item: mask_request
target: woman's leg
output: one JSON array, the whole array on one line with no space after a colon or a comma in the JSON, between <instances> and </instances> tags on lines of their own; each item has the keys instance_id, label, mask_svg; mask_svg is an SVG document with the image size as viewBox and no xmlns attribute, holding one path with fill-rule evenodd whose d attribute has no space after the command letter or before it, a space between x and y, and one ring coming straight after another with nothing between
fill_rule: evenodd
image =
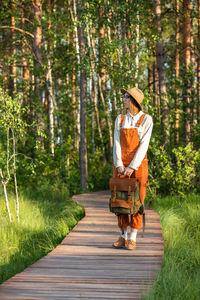
<instances>
[{"instance_id":1,"label":"woman's leg","mask_svg":"<svg viewBox=\"0 0 200 300\"><path fill-rule=\"evenodd\" d=\"M129 224L129 216L126 214L122 214L118 216L117 215L118 221L118 227L122 229L122 228L126 228Z\"/></svg>"},{"instance_id":2,"label":"woman's leg","mask_svg":"<svg viewBox=\"0 0 200 300\"><path fill-rule=\"evenodd\" d=\"M136 242L137 232L142 226L142 215L140 213L136 213L136 214L131 215L131 220L129 224L131 228L130 239L134 240L134 242ZM147 180L146 178L143 180L139 180L139 192L141 199L144 205L144 201L146 193Z\"/></svg>"},{"instance_id":3,"label":"woman's leg","mask_svg":"<svg viewBox=\"0 0 200 300\"><path fill-rule=\"evenodd\" d=\"M118 218L118 226L120 229L120 236L118 240L112 245L116 248L124 248L126 244L127 240L127 227L129 224L129 216L127 215L120 215L116 218Z\"/></svg>"}]
</instances>

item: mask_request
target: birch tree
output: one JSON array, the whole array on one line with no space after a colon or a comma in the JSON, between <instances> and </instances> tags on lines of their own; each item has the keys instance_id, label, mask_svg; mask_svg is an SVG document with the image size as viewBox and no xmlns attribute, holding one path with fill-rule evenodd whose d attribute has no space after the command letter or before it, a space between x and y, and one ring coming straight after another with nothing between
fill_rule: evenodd
<instances>
[{"instance_id":1,"label":"birch tree","mask_svg":"<svg viewBox=\"0 0 200 300\"><path fill-rule=\"evenodd\" d=\"M55 99L53 87L52 68L52 60L53 50L51 38L52 31L51 30L52 25L51 18L51 0L47 0L47 4L48 24L48 35L49 35L47 39L47 63L46 82L48 90L48 98L49 118L49 123L50 143L50 151L53 157L54 155L54 107Z\"/></svg>"},{"instance_id":2,"label":"birch tree","mask_svg":"<svg viewBox=\"0 0 200 300\"><path fill-rule=\"evenodd\" d=\"M16 140L15 131L20 136L24 131L25 126L26 128L26 123L22 120L21 115L24 112L25 108L22 108L21 105L20 96L16 95L11 98L7 93L0 89L0 126L2 131L6 132L6 150L2 154L0 164L1 162L0 168L0 172L1 182L3 186L5 201L8 214L10 222L12 218L10 210L8 196L6 187L10 180L12 171L14 179L16 206L16 211L17 219L19 222L19 202L17 181L16 162L16 158L17 154L16 149ZM12 139L12 153L11 151L10 142ZM10 132L11 131L12 135L10 138ZM13 161L12 166L10 165Z\"/></svg>"}]
</instances>

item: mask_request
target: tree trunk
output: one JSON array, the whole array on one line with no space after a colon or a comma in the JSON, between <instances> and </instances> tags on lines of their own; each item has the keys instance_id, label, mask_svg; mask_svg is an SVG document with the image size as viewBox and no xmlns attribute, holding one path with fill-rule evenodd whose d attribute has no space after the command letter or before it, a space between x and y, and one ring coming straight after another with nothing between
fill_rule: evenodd
<instances>
[{"instance_id":1,"label":"tree trunk","mask_svg":"<svg viewBox=\"0 0 200 300\"><path fill-rule=\"evenodd\" d=\"M116 110L119 115L119 110L117 110L117 100L116 89L112 74L114 67L114 63L112 57L110 59L111 71L109 75L110 85L110 90L112 94L111 98L112 106L112 122L116 121L115 120L116 114ZM111 31L111 29L109 25L107 27L107 34L110 45L112 44ZM124 34L123 32L124 38L125 40L126 36L126 31L124 28ZM109 17L108 19L109 23L111 23L111 19ZM126 54L129 50L127 46L125 53L126 51ZM123 24L124 24L123 28L126 27L125 21Z\"/></svg>"},{"instance_id":2,"label":"tree trunk","mask_svg":"<svg viewBox=\"0 0 200 300\"><path fill-rule=\"evenodd\" d=\"M186 144L189 142L190 138L191 129L190 122L190 118L191 118L190 114L191 108L190 110L191 100L191 82L189 76L189 68L191 60L191 14L192 4L191 0L183 0L183 62L185 71L183 75L184 84L183 91L183 99L184 121L184 126L185 140Z\"/></svg>"},{"instance_id":3,"label":"tree trunk","mask_svg":"<svg viewBox=\"0 0 200 300\"><path fill-rule=\"evenodd\" d=\"M10 38L11 43L10 52L11 59L10 72L9 84L9 88L10 96L11 94L12 96L16 89L16 73L15 56L16 51L15 48L15 40L14 42L15 36L15 31L12 27L11 29ZM11 1L11 26L14 27L15 27L15 5L13 1Z\"/></svg>"},{"instance_id":4,"label":"tree trunk","mask_svg":"<svg viewBox=\"0 0 200 300\"><path fill-rule=\"evenodd\" d=\"M89 79L89 99L91 106L91 126L92 134L91 138L92 144L92 153L94 157L95 151L95 121L94 104L93 106L94 102L93 97L94 97L93 90L93 74L95 70L96 69L92 68L92 63L91 61L93 57L92 54L92 49L90 35L90 29L88 24L86 25L87 37L87 42L89 50L90 64L90 68Z\"/></svg>"},{"instance_id":5,"label":"tree trunk","mask_svg":"<svg viewBox=\"0 0 200 300\"><path fill-rule=\"evenodd\" d=\"M96 117L97 127L100 139L103 156L105 162L105 149L104 144L102 131L100 122L100 118L99 114L98 105L97 90L96 77L98 77L96 66L97 60L96 50L95 45L95 30L93 26L92 33L89 29L90 36L89 34L90 44L92 49L91 58L91 64L92 70L94 70L92 74L93 74L92 83L93 81L92 88L92 98L93 100L95 113Z\"/></svg>"},{"instance_id":6,"label":"tree trunk","mask_svg":"<svg viewBox=\"0 0 200 300\"><path fill-rule=\"evenodd\" d=\"M200 123L200 55L198 55L197 60L197 100L198 98L197 107L197 111L198 123ZM197 49L199 49L200 51L200 0L198 0L198 45Z\"/></svg>"},{"instance_id":7,"label":"tree trunk","mask_svg":"<svg viewBox=\"0 0 200 300\"><path fill-rule=\"evenodd\" d=\"M7 193L6 184L3 177L2 169L0 169L1 182L2 182L4 192L5 202L8 214L9 220L11 222L12 222L12 218L10 210L8 198Z\"/></svg>"},{"instance_id":8,"label":"tree trunk","mask_svg":"<svg viewBox=\"0 0 200 300\"><path fill-rule=\"evenodd\" d=\"M169 126L168 109L167 102L166 81L166 74L164 64L164 59L163 42L162 38L161 17L161 9L160 0L154 0L155 11L156 19L156 25L159 37L159 41L157 41L156 46L156 64L158 72L159 82L159 92L161 107L161 125L163 130L164 136L164 144L168 144L169 142Z\"/></svg>"},{"instance_id":9,"label":"tree trunk","mask_svg":"<svg viewBox=\"0 0 200 300\"><path fill-rule=\"evenodd\" d=\"M80 183L82 187L87 189L88 187L88 180L87 159L87 148L86 127L86 88L87 90L86 72L84 62L85 54L86 56L85 46L85 42L84 29L85 27L82 22L81 17L82 17L83 5L82 1L80 0L79 3L79 20L81 23L78 28L79 47L80 51L80 63L81 67L80 74L80 145L79 149L80 165Z\"/></svg>"},{"instance_id":10,"label":"tree trunk","mask_svg":"<svg viewBox=\"0 0 200 300\"><path fill-rule=\"evenodd\" d=\"M104 6L100 6L99 11L99 33L99 69L99 73L101 84L101 88L104 95L105 97L106 89L106 84L108 79L108 75L106 71L106 57L104 49L105 45L105 37L106 39L105 32L105 27L104 22L101 21L101 18L104 16L105 12L105 8Z\"/></svg>"},{"instance_id":11,"label":"tree trunk","mask_svg":"<svg viewBox=\"0 0 200 300\"><path fill-rule=\"evenodd\" d=\"M3 68L3 87L6 92L8 92L8 72L6 64L7 56L7 49L8 45L7 47L8 41L8 33L5 31L3 31L2 36L2 42L3 58L3 62L2 60Z\"/></svg>"},{"instance_id":12,"label":"tree trunk","mask_svg":"<svg viewBox=\"0 0 200 300\"><path fill-rule=\"evenodd\" d=\"M55 101L54 106L57 113L56 116L57 124L58 128L58 132L60 141L60 145L62 150L62 174L65 174L66 170L65 169L65 151L63 145L63 133L61 121L59 115L59 93L58 93L60 85L60 79L55 78Z\"/></svg>"},{"instance_id":13,"label":"tree trunk","mask_svg":"<svg viewBox=\"0 0 200 300\"><path fill-rule=\"evenodd\" d=\"M111 159L112 155L113 143L112 130L110 114L108 108L108 104L105 96L107 90L106 86L108 79L108 75L105 68L106 64L106 58L104 49L105 47L105 36L106 38L105 31L105 27L103 24L99 29L99 60L98 58L99 64L99 68L100 70L98 76L99 93L103 108L103 109L106 113L106 122L108 127L109 141L109 160ZM102 6L99 11L99 17L100 21L101 19L104 14L104 9Z\"/></svg>"},{"instance_id":14,"label":"tree trunk","mask_svg":"<svg viewBox=\"0 0 200 300\"><path fill-rule=\"evenodd\" d=\"M179 6L179 0L176 0L176 53L175 64L176 78L175 91L176 95L175 102L175 145L178 146L179 142L179 90L178 85L179 75L180 57L179 52L180 34L180 27Z\"/></svg>"},{"instance_id":15,"label":"tree trunk","mask_svg":"<svg viewBox=\"0 0 200 300\"><path fill-rule=\"evenodd\" d=\"M156 107L157 113L157 117L156 119L160 121L160 116L161 112L160 105L159 88L159 78L157 69L156 65L156 61L153 65L153 102L155 109Z\"/></svg>"},{"instance_id":16,"label":"tree trunk","mask_svg":"<svg viewBox=\"0 0 200 300\"><path fill-rule=\"evenodd\" d=\"M26 56L29 51L28 46L27 48L26 43L25 34L23 34L22 39L22 66L23 70L22 71L25 87L24 95L26 102L25 100L25 105L28 105L28 92L30 89L30 67L29 62ZM25 30L25 24L26 12L24 4L21 9L21 13L22 17L21 19L22 23L22 29Z\"/></svg>"},{"instance_id":17,"label":"tree trunk","mask_svg":"<svg viewBox=\"0 0 200 300\"><path fill-rule=\"evenodd\" d=\"M149 59L147 67L148 73L148 90L151 97L153 100L154 95L153 94L153 68L151 60L152 55L150 53L149 55ZM147 41L147 49L150 49L151 51L151 46L149 38Z\"/></svg>"},{"instance_id":18,"label":"tree trunk","mask_svg":"<svg viewBox=\"0 0 200 300\"><path fill-rule=\"evenodd\" d=\"M14 128L12 128L12 132L13 146L13 162L14 178L15 191L16 207L16 212L18 223L19 221L19 205L18 188L17 182L16 169L16 144L15 137Z\"/></svg>"},{"instance_id":19,"label":"tree trunk","mask_svg":"<svg viewBox=\"0 0 200 300\"><path fill-rule=\"evenodd\" d=\"M78 78L77 77L76 62L76 58L73 58L73 62L72 81L72 99L73 109L74 127L75 147L78 151L79 147L80 137L80 111L78 113L78 108L80 109L80 105L76 105L79 103L79 98L76 97L76 91ZM72 33L73 47L76 49L75 39L74 32ZM80 54L76 54L76 56L78 55Z\"/></svg>"},{"instance_id":20,"label":"tree trunk","mask_svg":"<svg viewBox=\"0 0 200 300\"><path fill-rule=\"evenodd\" d=\"M48 37L48 56L47 54L48 65L46 77L46 81L48 90L48 97L49 119L49 123L50 143L50 151L52 156L54 157L54 101L55 103L53 87L52 70L52 66L51 62L52 56L52 48L51 39L52 38ZM48 32L51 33L51 0L47 0L48 14Z\"/></svg>"},{"instance_id":21,"label":"tree trunk","mask_svg":"<svg viewBox=\"0 0 200 300\"><path fill-rule=\"evenodd\" d=\"M76 85L79 86L80 86L80 69L76 70L75 65L74 63L73 74L73 103L76 104L77 102L77 108L75 113L76 127L75 142L75 146L78 150L78 146L80 145L80 102L79 98L76 98ZM78 24L77 5L77 1L75 0L70 0L69 2L68 0L69 9L71 17L71 18L74 24L74 30L75 36L73 42L73 46L75 47L76 51L76 57L78 66L80 66L80 59L81 61L80 54L79 44L78 29Z\"/></svg>"},{"instance_id":22,"label":"tree trunk","mask_svg":"<svg viewBox=\"0 0 200 300\"><path fill-rule=\"evenodd\" d=\"M93 102L93 76L92 71L90 71L89 82L89 98L91 105L91 122L92 138L91 136L92 144L92 153L94 157L95 151L95 114Z\"/></svg>"},{"instance_id":23,"label":"tree trunk","mask_svg":"<svg viewBox=\"0 0 200 300\"><path fill-rule=\"evenodd\" d=\"M41 22L42 18L42 7L41 0L32 0L33 13L35 25L34 35L33 42L34 64L34 88L35 100L38 106L39 106L39 110L37 114L36 113L36 118L38 122L38 128L37 141L40 143L41 149L44 149L44 140L42 134L44 130L43 108L42 98L41 87L42 65L42 48L41 50L42 42L42 26Z\"/></svg>"},{"instance_id":24,"label":"tree trunk","mask_svg":"<svg viewBox=\"0 0 200 300\"><path fill-rule=\"evenodd\" d=\"M197 125L197 108L195 100L197 95L196 93L197 87L195 78L196 70L196 64L195 53L194 48L195 50L194 39L194 26L193 21L194 17L192 15L191 18L191 64L192 70L191 77L192 75L191 82L191 110L192 114L191 116L192 118L191 123L192 127Z\"/></svg>"},{"instance_id":25,"label":"tree trunk","mask_svg":"<svg viewBox=\"0 0 200 300\"><path fill-rule=\"evenodd\" d=\"M10 158L9 141L10 141L9 134L9 128L7 128L7 148L6 155L7 153L6 163L7 173L7 177L8 178L4 179L2 170L0 167L0 173L1 181L3 186L5 201L8 214L10 222L12 221L12 218L10 210L8 198L7 194L7 190L6 186L10 179L9 162Z\"/></svg>"},{"instance_id":26,"label":"tree trunk","mask_svg":"<svg viewBox=\"0 0 200 300\"><path fill-rule=\"evenodd\" d=\"M139 71L139 39L140 35L139 20L139 11L137 7L137 14L136 18L137 22L136 27L136 33L135 50L135 54L136 52L135 59L135 67L136 69L134 78L135 80L135 84L134 84L137 88L138 86L139 77L138 79Z\"/></svg>"},{"instance_id":27,"label":"tree trunk","mask_svg":"<svg viewBox=\"0 0 200 300\"><path fill-rule=\"evenodd\" d=\"M105 102L103 91L102 85L101 78L102 77L98 76L99 90L100 94L100 98L102 102L104 111L106 112L106 119L108 128L109 140L109 162L111 159L112 155L113 143L112 130L110 116L108 108L108 106Z\"/></svg>"}]
</instances>

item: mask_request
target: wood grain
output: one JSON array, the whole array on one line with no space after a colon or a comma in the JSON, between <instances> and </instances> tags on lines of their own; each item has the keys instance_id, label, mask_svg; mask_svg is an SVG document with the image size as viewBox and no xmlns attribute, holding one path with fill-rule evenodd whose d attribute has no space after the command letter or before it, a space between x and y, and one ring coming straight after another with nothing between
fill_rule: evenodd
<instances>
[{"instance_id":1,"label":"wood grain","mask_svg":"<svg viewBox=\"0 0 200 300\"><path fill-rule=\"evenodd\" d=\"M117 221L116 216L110 213L108 207L108 203L110 195L109 191L98 192L78 195L73 196L73 200L76 201L85 207L86 215L63 240L53 251L20 273L3 283L0 287L0 300L7 300L55 299L141 299L147 289L153 284L155 277L161 266L164 248L159 215L149 208L146 208L146 229L144 239L138 232L137 245L135 251L129 251L125 249L113 249L112 244L118 237Z\"/></svg>"}]
</instances>

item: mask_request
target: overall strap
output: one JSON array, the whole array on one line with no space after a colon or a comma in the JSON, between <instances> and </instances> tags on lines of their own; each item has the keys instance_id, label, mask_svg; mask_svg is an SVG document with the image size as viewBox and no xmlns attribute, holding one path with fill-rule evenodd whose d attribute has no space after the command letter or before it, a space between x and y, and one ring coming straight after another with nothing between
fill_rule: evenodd
<instances>
[{"instance_id":1,"label":"overall strap","mask_svg":"<svg viewBox=\"0 0 200 300\"><path fill-rule=\"evenodd\" d=\"M121 114L121 118L120 127L121 128L123 124L125 116L125 114Z\"/></svg>"},{"instance_id":2,"label":"overall strap","mask_svg":"<svg viewBox=\"0 0 200 300\"><path fill-rule=\"evenodd\" d=\"M140 118L136 126L136 127L140 127L140 125L141 125L143 121L145 116L146 116L145 112Z\"/></svg>"}]
</instances>

